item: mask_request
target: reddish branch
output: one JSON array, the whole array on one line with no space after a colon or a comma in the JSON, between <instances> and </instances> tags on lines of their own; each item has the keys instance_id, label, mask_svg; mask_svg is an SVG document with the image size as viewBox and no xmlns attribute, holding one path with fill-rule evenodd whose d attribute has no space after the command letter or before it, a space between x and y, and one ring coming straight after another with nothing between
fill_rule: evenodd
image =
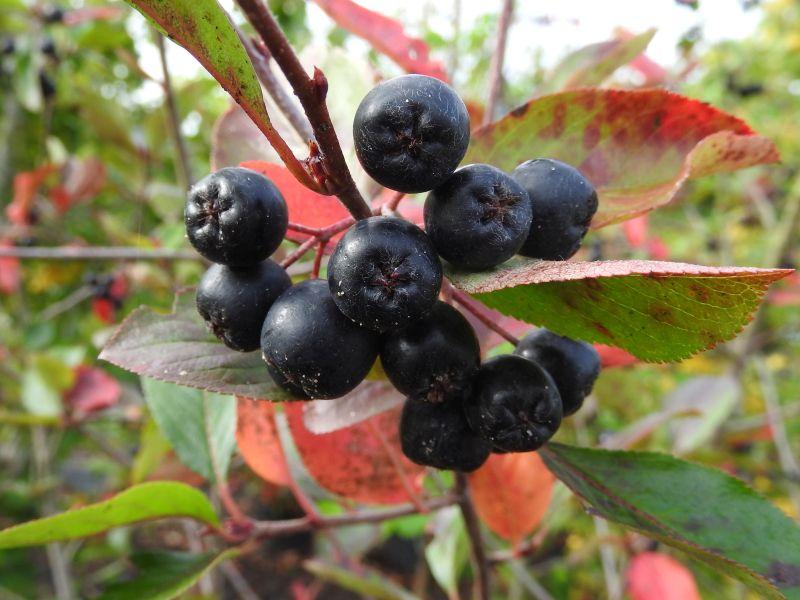
<instances>
[{"instance_id":1,"label":"reddish branch","mask_svg":"<svg viewBox=\"0 0 800 600\"><path fill-rule=\"evenodd\" d=\"M456 472L456 491L459 498L458 502L470 542L473 559L475 563L475 575L477 591L478 600L490 600L490 565L483 542L483 538L480 529L480 524L469 494L466 477L462 472Z\"/></svg>"},{"instance_id":2,"label":"reddish branch","mask_svg":"<svg viewBox=\"0 0 800 600\"><path fill-rule=\"evenodd\" d=\"M491 60L489 80L489 93L485 109L483 123L487 124L491 122L495 111L495 107L500 96L502 87L502 72L506 48L507 36L511 21L514 3L513 0L504 0L503 5L498 24L497 32L496 47Z\"/></svg>"},{"instance_id":3,"label":"reddish branch","mask_svg":"<svg viewBox=\"0 0 800 600\"><path fill-rule=\"evenodd\" d=\"M262 0L237 0L237 2L281 69L298 98L311 125L315 138L311 154L307 160L308 168L323 189L329 193L336 195L356 219L368 218L371 214L370 208L359 192L346 163L325 102L328 88L328 83L323 73L315 68L313 77L309 77L283 32Z\"/></svg>"},{"instance_id":4,"label":"reddish branch","mask_svg":"<svg viewBox=\"0 0 800 600\"><path fill-rule=\"evenodd\" d=\"M505 339L515 345L519 344L519 339L504 328L499 324L494 316L490 314L486 306L480 302L474 299L466 293L456 288L450 282L445 282L448 295L466 310L472 314L485 325Z\"/></svg>"}]
</instances>

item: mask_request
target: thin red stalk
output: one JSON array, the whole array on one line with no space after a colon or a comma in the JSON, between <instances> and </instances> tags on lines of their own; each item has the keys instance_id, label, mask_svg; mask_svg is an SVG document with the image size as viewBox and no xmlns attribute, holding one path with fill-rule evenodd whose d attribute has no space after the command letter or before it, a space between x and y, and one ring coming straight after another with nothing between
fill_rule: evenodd
<instances>
[{"instance_id":1,"label":"thin red stalk","mask_svg":"<svg viewBox=\"0 0 800 600\"><path fill-rule=\"evenodd\" d=\"M233 497L228 486L227 481L218 481L216 487L222 504L226 511L235 522L242 523L249 522L249 519Z\"/></svg>"},{"instance_id":2,"label":"thin red stalk","mask_svg":"<svg viewBox=\"0 0 800 600\"><path fill-rule=\"evenodd\" d=\"M400 203L406 195L404 192L398 192L387 201L384 206L389 210L393 211L397 210Z\"/></svg>"},{"instance_id":3,"label":"thin red stalk","mask_svg":"<svg viewBox=\"0 0 800 600\"><path fill-rule=\"evenodd\" d=\"M299 233L303 233L311 235L316 236L322 233L322 229L308 226L298 223L288 222L288 229Z\"/></svg>"},{"instance_id":4,"label":"thin red stalk","mask_svg":"<svg viewBox=\"0 0 800 600\"><path fill-rule=\"evenodd\" d=\"M497 333L505 339L515 345L519 344L519 339L499 325L493 316L488 313L487 307L464 292L454 287L448 281L447 286L447 290L451 297L466 310L472 314L485 325Z\"/></svg>"},{"instance_id":5,"label":"thin red stalk","mask_svg":"<svg viewBox=\"0 0 800 600\"><path fill-rule=\"evenodd\" d=\"M309 77L280 27L262 0L236 0L283 72L297 97L312 127L319 155L314 155L315 144L312 144L312 154L306 162L320 184L328 193L336 195L356 219L368 218L371 214L370 208L358 190L347 165L329 114L325 100L327 93L328 83L323 73L316 68L313 77Z\"/></svg>"},{"instance_id":6,"label":"thin red stalk","mask_svg":"<svg viewBox=\"0 0 800 600\"><path fill-rule=\"evenodd\" d=\"M318 243L318 239L315 237L311 237L306 240L285 258L280 264L283 268L287 268L301 258L312 248Z\"/></svg>"},{"instance_id":7,"label":"thin red stalk","mask_svg":"<svg viewBox=\"0 0 800 600\"><path fill-rule=\"evenodd\" d=\"M506 48L508 30L510 26L514 3L513 0L504 0L502 9L498 23L496 45L492 58L490 67L489 84L489 93L484 114L483 123L486 124L492 122L495 108L501 93L502 87L502 72Z\"/></svg>"},{"instance_id":8,"label":"thin red stalk","mask_svg":"<svg viewBox=\"0 0 800 600\"><path fill-rule=\"evenodd\" d=\"M456 471L456 488L459 499L459 504L470 543L475 567L475 574L478 600L490 600L490 567L483 542L479 521L470 497L465 474Z\"/></svg>"},{"instance_id":9,"label":"thin red stalk","mask_svg":"<svg viewBox=\"0 0 800 600\"><path fill-rule=\"evenodd\" d=\"M318 278L320 273L321 265L327 243L326 241L321 241L317 249L311 274L311 278L314 279Z\"/></svg>"}]
</instances>

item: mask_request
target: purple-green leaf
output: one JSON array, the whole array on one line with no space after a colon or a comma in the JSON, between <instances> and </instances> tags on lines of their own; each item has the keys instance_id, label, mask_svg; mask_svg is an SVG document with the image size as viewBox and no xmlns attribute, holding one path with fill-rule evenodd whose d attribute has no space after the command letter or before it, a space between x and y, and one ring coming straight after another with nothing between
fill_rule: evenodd
<instances>
[{"instance_id":1,"label":"purple-green leaf","mask_svg":"<svg viewBox=\"0 0 800 600\"><path fill-rule=\"evenodd\" d=\"M159 380L221 393L275 401L292 399L272 381L258 352L242 353L228 349L211 334L195 308L194 294L187 291L177 294L172 314L159 313L148 307L140 307L126 318L101 352L100 358L135 373Z\"/></svg>"},{"instance_id":2,"label":"purple-green leaf","mask_svg":"<svg viewBox=\"0 0 800 600\"><path fill-rule=\"evenodd\" d=\"M666 455L654 453L596 450L552 443L539 451L548 468L590 507L591 511L606 519L634 529L648 536L680 549L751 586L764 597L800 599L800 529L795 522L739 480L713 468L688 462Z\"/></svg>"},{"instance_id":3,"label":"purple-green leaf","mask_svg":"<svg viewBox=\"0 0 800 600\"><path fill-rule=\"evenodd\" d=\"M516 258L492 270L478 273L452 272L448 274L454 285L502 313L574 338L620 347L643 360L656 362L682 359L734 337L751 318L769 284L789 274L791 270L730 267L708 267L679 263L632 260L628 261L556 262Z\"/></svg>"}]
</instances>

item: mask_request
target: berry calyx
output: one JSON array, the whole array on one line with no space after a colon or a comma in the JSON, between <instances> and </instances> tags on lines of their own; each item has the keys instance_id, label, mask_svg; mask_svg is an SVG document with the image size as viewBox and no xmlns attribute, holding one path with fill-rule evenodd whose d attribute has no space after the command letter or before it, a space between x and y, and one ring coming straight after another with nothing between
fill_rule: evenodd
<instances>
[{"instance_id":1,"label":"berry calyx","mask_svg":"<svg viewBox=\"0 0 800 600\"><path fill-rule=\"evenodd\" d=\"M449 178L428 194L424 209L426 231L441 256L456 267L468 269L487 269L506 261L520 249L528 234L532 218L531 207L526 191L510 177L497 168L483 164L471 164L457 170Z\"/></svg>"},{"instance_id":2,"label":"berry calyx","mask_svg":"<svg viewBox=\"0 0 800 600\"><path fill-rule=\"evenodd\" d=\"M328 279L333 300L342 313L359 325L378 331L402 328L426 315L436 302L442 279L442 266L433 246L423 231L410 222L394 217L373 217L359 221L351 227L338 243L328 265Z\"/></svg>"},{"instance_id":3,"label":"berry calyx","mask_svg":"<svg viewBox=\"0 0 800 600\"><path fill-rule=\"evenodd\" d=\"M476 336L470 324L460 312L446 303L438 301L428 315L405 329L385 336L380 354L382 366L392 384L402 393L436 403L463 398L469 391L473 377L480 364L480 347Z\"/></svg>"},{"instance_id":4,"label":"berry calyx","mask_svg":"<svg viewBox=\"0 0 800 600\"><path fill-rule=\"evenodd\" d=\"M335 398L350 392L364 379L377 358L379 347L379 335L355 324L341 313L333 302L327 283L323 280L306 280L288 289L277 299L268 312L261 331L262 355L275 382L291 393L310 398Z\"/></svg>"},{"instance_id":5,"label":"berry calyx","mask_svg":"<svg viewBox=\"0 0 800 600\"><path fill-rule=\"evenodd\" d=\"M553 379L558 389L562 403L563 416L571 415L579 410L585 399L590 393L600 371L600 357L595 348L590 344L559 335L546 329L540 329L524 336L513 353L540 364Z\"/></svg>"},{"instance_id":6,"label":"berry calyx","mask_svg":"<svg viewBox=\"0 0 800 600\"><path fill-rule=\"evenodd\" d=\"M491 453L491 444L477 435L470 428L464 415L460 400L437 403L432 403L420 398L411 397L406 400L402 413L400 425L401 448L406 457L415 463L440 469L452 469L465 472L473 471L482 465Z\"/></svg>"},{"instance_id":7,"label":"berry calyx","mask_svg":"<svg viewBox=\"0 0 800 600\"><path fill-rule=\"evenodd\" d=\"M260 334L262 325L270 307L284 291L291 286L291 280L285 270L271 260L266 260L251 267L233 268L222 265L214 264L206 271L197 288L196 303L198 311L216 337L231 349L244 352L254 351L260 347Z\"/></svg>"},{"instance_id":8,"label":"berry calyx","mask_svg":"<svg viewBox=\"0 0 800 600\"><path fill-rule=\"evenodd\" d=\"M254 171L238 167L227 167L207 176L190 189L185 207L185 223L189 239L196 250L210 261L237 267L253 265L264 260L276 250L285 236L288 223L288 209L281 193L269 179Z\"/></svg>"},{"instance_id":9,"label":"berry calyx","mask_svg":"<svg viewBox=\"0 0 800 600\"><path fill-rule=\"evenodd\" d=\"M524 162L515 169L511 176L516 181L526 190L532 207L532 220L529 234L519 253L525 256L550 260L566 260L577 252L598 207L598 199L594 187L577 169L560 161L544 158Z\"/></svg>"},{"instance_id":10,"label":"berry calyx","mask_svg":"<svg viewBox=\"0 0 800 600\"><path fill-rule=\"evenodd\" d=\"M504 355L486 361L479 370L474 381L472 393L465 404L465 413L470 426L499 450L510 452L524 452L538 449L553 435L560 425L562 417L561 402L555 382L542 367L533 362L515 355Z\"/></svg>"},{"instance_id":11,"label":"berry calyx","mask_svg":"<svg viewBox=\"0 0 800 600\"><path fill-rule=\"evenodd\" d=\"M470 132L469 116L463 101L451 87L438 79L421 75L404 75L381 83L369 92L358 107L354 120L353 129L356 154L366 172L380 184L391 189L409 193L416 193L430 190L447 178L463 159L469 142Z\"/></svg>"}]
</instances>

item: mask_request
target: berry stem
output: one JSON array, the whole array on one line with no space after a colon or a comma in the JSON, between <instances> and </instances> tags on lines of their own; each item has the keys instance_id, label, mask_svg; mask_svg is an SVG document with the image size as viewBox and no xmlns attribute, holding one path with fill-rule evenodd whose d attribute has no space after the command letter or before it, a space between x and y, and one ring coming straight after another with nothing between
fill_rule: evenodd
<instances>
[{"instance_id":1,"label":"berry stem","mask_svg":"<svg viewBox=\"0 0 800 600\"><path fill-rule=\"evenodd\" d=\"M473 558L476 567L475 573L478 600L490 600L490 567L483 541L479 521L470 497L466 476L461 472L455 472L456 482L456 492L459 499L458 503L465 523L467 534L470 541Z\"/></svg>"},{"instance_id":2,"label":"berry stem","mask_svg":"<svg viewBox=\"0 0 800 600\"><path fill-rule=\"evenodd\" d=\"M323 230L319 228L311 227L307 226L297 223L289 222L287 228L295 232L308 234L313 236L317 236L321 234Z\"/></svg>"},{"instance_id":3,"label":"berry stem","mask_svg":"<svg viewBox=\"0 0 800 600\"><path fill-rule=\"evenodd\" d=\"M483 122L484 125L492 122L497 103L501 95L502 87L502 72L506 49L507 35L511 22L514 5L514 0L504 0L503 6L499 19L497 29L496 47L491 60L489 79L489 93L484 113Z\"/></svg>"},{"instance_id":4,"label":"berry stem","mask_svg":"<svg viewBox=\"0 0 800 600\"><path fill-rule=\"evenodd\" d=\"M371 209L358 190L346 163L326 105L327 81L321 70L315 69L313 77L309 77L287 39L267 7L261 0L237 0L238 4L271 53L274 59L288 80L312 127L318 151L316 156L312 145L312 154L306 162L321 188L330 194L336 195L356 220L371 216Z\"/></svg>"},{"instance_id":5,"label":"berry stem","mask_svg":"<svg viewBox=\"0 0 800 600\"><path fill-rule=\"evenodd\" d=\"M283 260L280 264L283 268L287 268L301 258L316 245L320 242L317 237L310 237L301 244Z\"/></svg>"},{"instance_id":6,"label":"berry stem","mask_svg":"<svg viewBox=\"0 0 800 600\"><path fill-rule=\"evenodd\" d=\"M495 317L489 313L489 309L482 303L474 299L466 293L454 287L450 282L445 280L443 283L443 289L446 285L447 291L450 297L489 328L497 333L502 337L516 346L519 342L518 338L506 330L500 325L496 321Z\"/></svg>"},{"instance_id":7,"label":"berry stem","mask_svg":"<svg viewBox=\"0 0 800 600\"><path fill-rule=\"evenodd\" d=\"M314 279L318 278L320 272L322 259L324 255L327 244L327 241L320 241L315 255L313 266L311 274L311 278Z\"/></svg>"}]
</instances>

